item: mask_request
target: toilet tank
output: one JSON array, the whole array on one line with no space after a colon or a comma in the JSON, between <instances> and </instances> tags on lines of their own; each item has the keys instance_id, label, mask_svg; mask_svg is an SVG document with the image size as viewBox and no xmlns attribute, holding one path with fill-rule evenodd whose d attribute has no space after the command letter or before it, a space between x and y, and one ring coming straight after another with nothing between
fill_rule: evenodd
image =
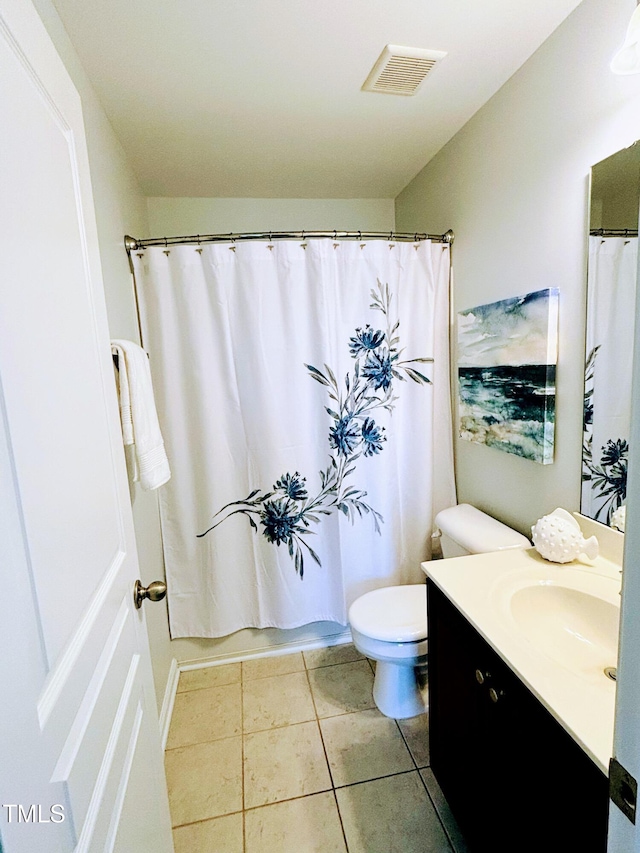
<instances>
[{"instance_id":1,"label":"toilet tank","mask_svg":"<svg viewBox=\"0 0 640 853\"><path fill-rule=\"evenodd\" d=\"M531 547L531 542L523 535L467 503L441 510L436 517L435 522L441 533L441 542L442 550L444 558L512 549Z\"/></svg>"}]
</instances>

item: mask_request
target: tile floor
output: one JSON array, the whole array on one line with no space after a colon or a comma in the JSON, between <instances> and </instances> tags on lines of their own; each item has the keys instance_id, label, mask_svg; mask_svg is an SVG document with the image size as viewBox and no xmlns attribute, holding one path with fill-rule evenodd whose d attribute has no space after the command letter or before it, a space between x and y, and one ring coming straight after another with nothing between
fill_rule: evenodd
<instances>
[{"instance_id":1,"label":"tile floor","mask_svg":"<svg viewBox=\"0 0 640 853\"><path fill-rule=\"evenodd\" d=\"M167 746L166 767L176 853L464 853L466 848L429 767L427 715L403 721L394 721L377 712L372 698L373 668L350 644L303 653L258 659L181 673Z\"/></svg>"}]
</instances>

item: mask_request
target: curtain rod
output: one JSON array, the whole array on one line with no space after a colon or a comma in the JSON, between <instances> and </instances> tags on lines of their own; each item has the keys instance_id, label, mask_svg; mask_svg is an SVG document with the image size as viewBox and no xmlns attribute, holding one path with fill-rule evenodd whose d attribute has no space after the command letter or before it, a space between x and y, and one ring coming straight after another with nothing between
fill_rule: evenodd
<instances>
[{"instance_id":1,"label":"curtain rod","mask_svg":"<svg viewBox=\"0 0 640 853\"><path fill-rule=\"evenodd\" d=\"M638 237L638 229L595 229L590 231L590 236L613 237Z\"/></svg>"},{"instance_id":2,"label":"curtain rod","mask_svg":"<svg viewBox=\"0 0 640 853\"><path fill-rule=\"evenodd\" d=\"M403 242L414 242L422 240L452 244L454 240L454 232L450 229L445 234L437 235L422 233L373 232L353 231L306 231L235 233L138 239L125 234L124 241L125 248L129 256L132 251L153 246L166 246L191 243L208 243L246 241L253 240L306 239L326 238L354 240L375 239Z\"/></svg>"}]
</instances>

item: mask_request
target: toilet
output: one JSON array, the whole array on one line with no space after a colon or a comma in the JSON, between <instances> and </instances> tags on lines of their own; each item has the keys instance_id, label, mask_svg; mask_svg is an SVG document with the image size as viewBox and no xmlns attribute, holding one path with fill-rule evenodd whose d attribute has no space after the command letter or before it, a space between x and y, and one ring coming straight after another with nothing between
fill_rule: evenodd
<instances>
[{"instance_id":1,"label":"toilet","mask_svg":"<svg viewBox=\"0 0 640 853\"><path fill-rule=\"evenodd\" d=\"M354 645L363 655L377 662L373 694L377 708L386 716L398 719L410 718L426 711L425 701L420 689L420 672L426 672L428 642L426 596L426 586L422 583L382 588L366 593L354 601L349 610L349 621ZM512 549L532 547L526 537L469 504L461 504L441 511L434 521L440 533L443 557L447 558Z\"/></svg>"}]
</instances>

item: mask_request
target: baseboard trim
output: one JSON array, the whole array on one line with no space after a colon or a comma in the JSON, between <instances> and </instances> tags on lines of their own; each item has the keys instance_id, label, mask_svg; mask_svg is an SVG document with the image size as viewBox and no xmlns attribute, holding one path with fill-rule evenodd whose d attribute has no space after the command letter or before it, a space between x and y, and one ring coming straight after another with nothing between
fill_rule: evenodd
<instances>
[{"instance_id":1,"label":"baseboard trim","mask_svg":"<svg viewBox=\"0 0 640 853\"><path fill-rule=\"evenodd\" d=\"M351 633L349 629L339 634L282 644L277 646L231 653L226 653L196 660L186 660L177 664L179 671L187 671L249 660L258 658L273 657L349 643L353 642Z\"/></svg>"},{"instance_id":2,"label":"baseboard trim","mask_svg":"<svg viewBox=\"0 0 640 853\"><path fill-rule=\"evenodd\" d=\"M169 670L162 706L159 717L159 725L163 752L166 747L169 731L178 685L180 670L177 660L173 657Z\"/></svg>"}]
</instances>

